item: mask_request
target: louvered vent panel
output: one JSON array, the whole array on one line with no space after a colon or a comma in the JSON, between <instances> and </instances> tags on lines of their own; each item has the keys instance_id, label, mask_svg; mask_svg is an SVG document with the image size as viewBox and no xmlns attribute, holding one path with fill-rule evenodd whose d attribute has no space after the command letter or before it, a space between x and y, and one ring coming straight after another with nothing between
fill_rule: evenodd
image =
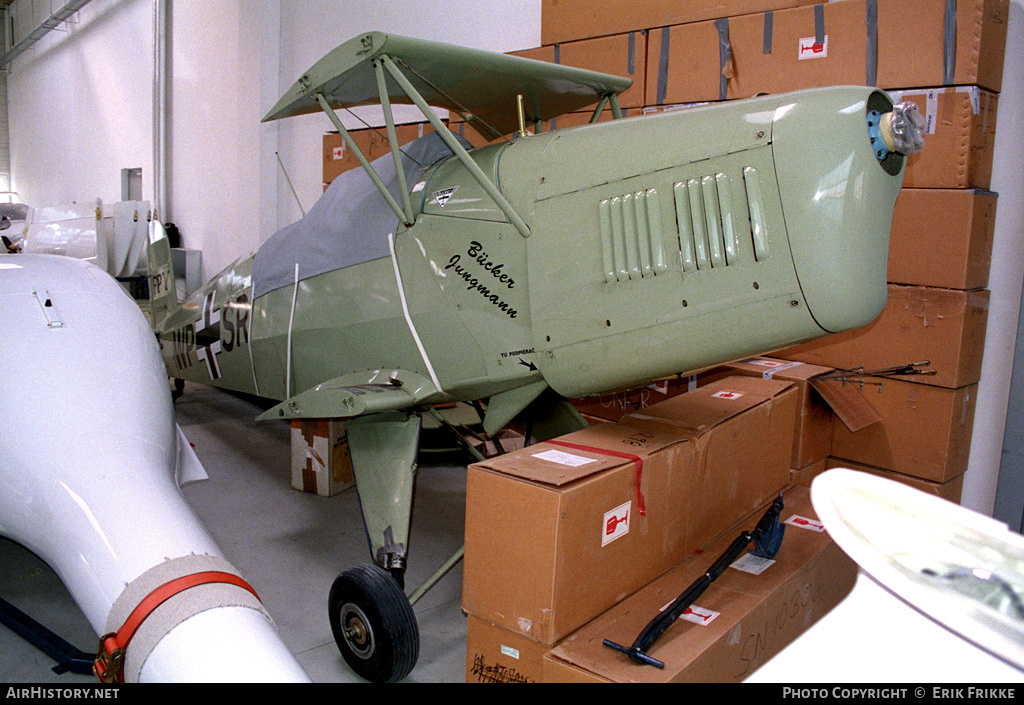
<instances>
[{"instance_id":1,"label":"louvered vent panel","mask_svg":"<svg viewBox=\"0 0 1024 705\"><path fill-rule=\"evenodd\" d=\"M741 246L741 238L752 238L755 259L759 261L767 257L767 239L765 233L760 189L755 169L748 167L744 172L744 188L741 193L746 194L747 204L734 202L730 177L723 172L674 183L675 210L679 235L681 266L684 272L705 270L733 265L741 261L744 250ZM747 220L744 205L749 209L754 232L745 232Z\"/></svg>"},{"instance_id":2,"label":"louvered vent panel","mask_svg":"<svg viewBox=\"0 0 1024 705\"><path fill-rule=\"evenodd\" d=\"M603 255L604 276L607 283L641 279L664 273L667 269L659 195L657 190L652 188L602 200L599 205Z\"/></svg>"}]
</instances>

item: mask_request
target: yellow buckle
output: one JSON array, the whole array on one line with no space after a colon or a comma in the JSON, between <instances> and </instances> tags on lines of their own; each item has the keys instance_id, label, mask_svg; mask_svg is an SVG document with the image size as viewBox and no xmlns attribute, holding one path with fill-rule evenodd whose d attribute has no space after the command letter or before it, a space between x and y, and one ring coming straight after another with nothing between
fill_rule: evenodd
<instances>
[{"instance_id":1,"label":"yellow buckle","mask_svg":"<svg viewBox=\"0 0 1024 705\"><path fill-rule=\"evenodd\" d=\"M99 641L99 646L93 668L93 673L101 683L115 683L121 681L125 654L125 649L120 647L108 652L106 648L105 643L116 638L116 633L111 632L102 636Z\"/></svg>"}]
</instances>

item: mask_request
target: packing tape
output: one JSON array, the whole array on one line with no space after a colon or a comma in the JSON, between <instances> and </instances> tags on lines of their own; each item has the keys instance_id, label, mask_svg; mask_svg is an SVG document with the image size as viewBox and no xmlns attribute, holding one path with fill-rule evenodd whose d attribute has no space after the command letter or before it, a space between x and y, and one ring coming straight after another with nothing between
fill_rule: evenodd
<instances>
[{"instance_id":1,"label":"packing tape","mask_svg":"<svg viewBox=\"0 0 1024 705\"><path fill-rule=\"evenodd\" d=\"M946 0L944 22L944 64L943 69L944 81L944 85L949 85L954 84L956 44L956 0Z\"/></svg>"},{"instance_id":2,"label":"packing tape","mask_svg":"<svg viewBox=\"0 0 1024 705\"><path fill-rule=\"evenodd\" d=\"M600 455L615 457L631 461L634 465L636 469L637 500L638 510L641 516L646 516L646 509L644 497L642 493L641 486L643 463L643 459L639 456L633 454L563 441L556 439L545 441L545 443L593 453Z\"/></svg>"},{"instance_id":3,"label":"packing tape","mask_svg":"<svg viewBox=\"0 0 1024 705\"><path fill-rule=\"evenodd\" d=\"M656 105L663 105L665 101L667 89L669 56L670 32L670 27L663 27L661 34L661 41L659 53L658 76L657 84Z\"/></svg>"},{"instance_id":4,"label":"packing tape","mask_svg":"<svg viewBox=\"0 0 1024 705\"><path fill-rule=\"evenodd\" d=\"M636 41L635 32L631 31L628 35L627 62L627 75L632 76L635 72L635 45Z\"/></svg>"},{"instance_id":5,"label":"packing tape","mask_svg":"<svg viewBox=\"0 0 1024 705\"><path fill-rule=\"evenodd\" d=\"M866 25L866 84L870 86L877 86L878 23L877 0L867 0L866 7L866 15L865 19Z\"/></svg>"},{"instance_id":6,"label":"packing tape","mask_svg":"<svg viewBox=\"0 0 1024 705\"><path fill-rule=\"evenodd\" d=\"M727 97L728 79L732 75L731 66L732 52L729 37L729 22L728 18L720 18L715 20L714 24L719 36L719 62L720 66L719 79L719 100L725 101Z\"/></svg>"}]
</instances>

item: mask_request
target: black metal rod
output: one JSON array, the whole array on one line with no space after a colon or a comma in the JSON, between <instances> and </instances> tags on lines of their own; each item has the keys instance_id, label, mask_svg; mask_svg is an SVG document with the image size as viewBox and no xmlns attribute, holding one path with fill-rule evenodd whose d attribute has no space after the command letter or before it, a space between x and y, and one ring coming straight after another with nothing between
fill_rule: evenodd
<instances>
[{"instance_id":1,"label":"black metal rod","mask_svg":"<svg viewBox=\"0 0 1024 705\"><path fill-rule=\"evenodd\" d=\"M724 571L744 553L751 541L759 543L775 530L784 503L780 496L772 504L759 521L753 532L743 531L701 577L696 580L663 612L649 622L636 638L631 646L627 647L605 639L603 644L630 657L635 663L664 668L664 663L650 656L646 652L667 630L707 589ZM772 550L777 550L779 541L774 541Z\"/></svg>"},{"instance_id":2,"label":"black metal rod","mask_svg":"<svg viewBox=\"0 0 1024 705\"><path fill-rule=\"evenodd\" d=\"M0 622L58 663L52 670L59 675L68 672L87 675L91 674L96 655L78 649L0 597Z\"/></svg>"}]
</instances>

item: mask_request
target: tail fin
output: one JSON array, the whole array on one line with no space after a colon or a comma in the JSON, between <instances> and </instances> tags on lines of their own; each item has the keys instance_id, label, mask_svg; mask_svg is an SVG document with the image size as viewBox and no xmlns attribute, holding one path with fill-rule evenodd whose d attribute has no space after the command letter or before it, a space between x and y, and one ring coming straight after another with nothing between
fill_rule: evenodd
<instances>
[{"instance_id":1,"label":"tail fin","mask_svg":"<svg viewBox=\"0 0 1024 705\"><path fill-rule=\"evenodd\" d=\"M160 324L178 305L174 271L169 240L163 224L154 217L150 223L147 253L148 261L148 278L151 324L155 330Z\"/></svg>"}]
</instances>

